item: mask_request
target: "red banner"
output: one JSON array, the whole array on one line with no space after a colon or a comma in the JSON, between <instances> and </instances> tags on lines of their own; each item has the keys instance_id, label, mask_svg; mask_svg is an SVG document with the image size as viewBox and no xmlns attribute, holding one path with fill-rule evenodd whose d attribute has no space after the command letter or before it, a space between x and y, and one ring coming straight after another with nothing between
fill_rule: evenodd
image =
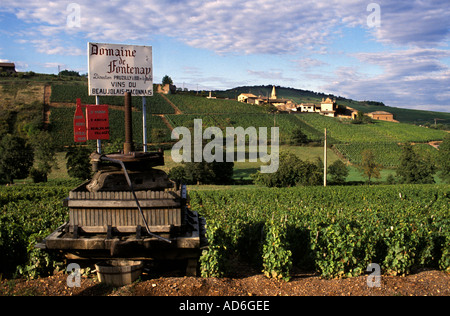
<instances>
[{"instance_id":1,"label":"red banner","mask_svg":"<svg viewBox=\"0 0 450 316\"><path fill-rule=\"evenodd\" d=\"M105 139L109 139L109 122L108 109L108 105L87 105L86 108L87 135L87 139L90 140Z\"/></svg>"},{"instance_id":2,"label":"red banner","mask_svg":"<svg viewBox=\"0 0 450 316\"><path fill-rule=\"evenodd\" d=\"M77 142L86 142L87 138L86 131L86 121L84 116L83 113L81 105L81 100L77 98L77 105L75 113L73 122L74 136L74 141Z\"/></svg>"}]
</instances>

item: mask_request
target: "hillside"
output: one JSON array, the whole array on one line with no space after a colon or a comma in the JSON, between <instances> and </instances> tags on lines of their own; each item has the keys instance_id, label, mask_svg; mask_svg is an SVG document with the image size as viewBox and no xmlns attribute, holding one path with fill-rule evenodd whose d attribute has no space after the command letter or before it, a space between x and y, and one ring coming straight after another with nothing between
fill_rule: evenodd
<instances>
[{"instance_id":1,"label":"hillside","mask_svg":"<svg viewBox=\"0 0 450 316\"><path fill-rule=\"evenodd\" d=\"M202 119L203 127L216 126L224 130L227 126L257 127L279 127L281 145L290 145L294 129L300 128L310 142L320 145L323 139L323 132L326 127L328 134L328 143L339 157L353 164L359 164L363 149L371 149L375 154L379 163L386 167L397 167L402 143L416 143L416 149L434 158L437 154L437 150L427 144L433 141L441 141L447 133L445 131L417 126L406 122L434 122L434 118L442 118L444 123L450 122L450 113L444 113L399 109L380 105L376 102L362 102L338 98L338 105L347 104L354 108L367 112L381 109L392 112L401 123L375 121L371 124L351 124L347 121L321 116L317 114L273 114L269 109L260 106L240 103L236 101L220 98L233 98L243 92L250 92L257 95L267 95L271 90L271 86L253 86L212 92L219 99L208 99L191 92L172 95L159 95L146 98L148 135L149 141L158 147L166 142L166 147L175 142L171 138L171 129L180 126L192 128L194 119ZM73 144L72 122L76 98L81 98L83 104L91 104L95 102L93 97L88 96L86 79L50 78L46 77L47 81L26 79L9 81L0 81L1 110L0 129L2 133L17 131L24 132L31 129L46 127L62 148ZM110 116L111 143L119 143L123 140L124 130L122 105L123 97L100 97L100 103L111 105L109 112ZM293 99L297 102L320 102L325 94L296 89L279 87L276 92L280 97ZM134 140L139 148L142 142L142 98L133 98ZM44 98L43 90L46 84L50 93ZM48 120L44 126L43 119Z\"/></svg>"},{"instance_id":2,"label":"hillside","mask_svg":"<svg viewBox=\"0 0 450 316\"><path fill-rule=\"evenodd\" d=\"M338 105L342 105L351 107L359 111L366 113L377 111L386 111L394 114L394 118L400 122L418 124L423 124L427 122L431 124L435 123L435 118L441 119L436 122L438 123L450 125L450 113L416 110L386 106L382 102L374 101L358 101L328 94L306 90L276 86L277 96L281 98L291 99L298 103L320 103L323 98L329 97L336 98ZM244 93L251 93L255 95L269 96L272 90L272 86L244 86L222 91L213 91L217 97L230 98L236 99L239 94Z\"/></svg>"},{"instance_id":3,"label":"hillside","mask_svg":"<svg viewBox=\"0 0 450 316\"><path fill-rule=\"evenodd\" d=\"M360 164L362 151L369 148L374 152L379 163L386 167L397 167L403 143L416 143L416 149L433 157L437 155L437 150L427 144L433 141L440 141L447 135L445 131L422 127L410 124L375 121L371 124L350 124L350 122L311 113L287 114L274 114L267 108L226 99L210 99L190 93L182 93L172 95L156 95L147 99L147 121L149 141L155 144L175 142L171 139L171 129L182 126L193 128L194 119L201 119L204 128L216 126L225 131L226 127L265 127L269 129L274 126L279 127L280 143L287 145L291 144L294 129L300 128L310 141L318 145L322 144L324 128L328 130L328 143L341 158L353 164ZM63 147L72 144L72 130L66 127L71 125L74 108L73 99L80 97L83 103L91 103L93 98L88 96L86 87L82 84L52 84L50 131ZM124 137L122 108L123 98L119 97L102 98L100 102L115 105L110 108L111 142L118 141ZM135 127L133 130L135 142L139 145L142 141L141 104L141 98L133 98ZM302 96L310 101L320 99L325 95L293 89L281 88L278 93L283 97ZM409 117L420 117L412 110L405 110ZM360 106L376 107L373 102L369 105L365 105L360 102ZM258 87L263 94L267 87ZM249 89L245 87L234 93ZM444 117L447 113L438 113ZM351 99L346 102L356 102ZM226 97L225 91L221 96ZM214 93L219 96L219 92Z\"/></svg>"}]
</instances>

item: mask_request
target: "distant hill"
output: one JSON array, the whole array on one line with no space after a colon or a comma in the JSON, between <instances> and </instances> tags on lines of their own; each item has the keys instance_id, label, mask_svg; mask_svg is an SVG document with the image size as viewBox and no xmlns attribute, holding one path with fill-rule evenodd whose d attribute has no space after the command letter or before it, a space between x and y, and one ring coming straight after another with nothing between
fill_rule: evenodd
<instances>
[{"instance_id":1,"label":"distant hill","mask_svg":"<svg viewBox=\"0 0 450 316\"><path fill-rule=\"evenodd\" d=\"M434 124L437 118L437 123L450 125L450 113L419 110L400 108L387 106L378 101L358 101L324 93L286 87L276 86L277 96L281 98L291 99L298 103L320 103L323 98L329 97L336 98L338 105L344 105L366 113L383 110L394 114L394 118L400 122L418 124L423 124L427 123ZM258 96L270 96L273 86L269 85L263 86L242 86L231 89L214 91L216 96L225 98L236 99L239 94L244 93L251 93Z\"/></svg>"},{"instance_id":2,"label":"distant hill","mask_svg":"<svg viewBox=\"0 0 450 316\"><path fill-rule=\"evenodd\" d=\"M397 166L401 151L400 144L412 142L420 152L436 156L438 151L427 143L441 141L448 133L441 130L416 126L404 123L427 124L434 124L434 118L442 119L437 123L450 125L450 113L445 113L404 109L390 107L376 101L357 101L317 92L276 86L278 97L291 99L298 103L320 103L323 97L336 97L338 105L345 105L364 112L380 110L391 112L400 123L376 121L371 124L352 124L348 121L309 113L296 114L274 113L264 106L240 103L235 100L240 93L252 93L256 95L269 96L273 86L245 86L227 90L211 92L216 99L208 99L209 91L196 92L192 91L163 96L158 94L147 98L147 132L151 143L169 146L173 141L171 137L171 128L182 127L193 128L193 119L201 119L204 127L215 126L223 130L227 127L269 127L278 126L281 144L288 145L292 143L293 131L300 128L312 145L322 143L324 128L328 133L328 143L339 156L353 164L360 164L361 154L365 149L371 149L375 154L379 163L386 167L393 168ZM23 135L29 134L38 129L46 128L60 147L73 145L73 119L76 98L80 98L83 104L94 103L93 97L88 95L86 78L58 77L36 77L28 78L10 78L0 81L0 135L17 132ZM120 142L124 134L124 126L123 97L102 97L101 102L111 105L109 112L111 137L110 143ZM133 98L133 138L138 146L142 140L141 98ZM179 112L174 111L174 106Z\"/></svg>"},{"instance_id":3,"label":"distant hill","mask_svg":"<svg viewBox=\"0 0 450 316\"><path fill-rule=\"evenodd\" d=\"M359 111L366 113L383 110L394 114L394 118L400 122L409 123L420 125L428 124L432 125L436 123L450 126L450 113L407 109L387 106L380 102L375 100L367 101L358 101L324 93L286 87L276 86L278 97L290 99L298 103L320 103L323 98L329 97L336 98L338 104L351 107ZM12 77L8 77L0 78L0 109L9 110L13 109L20 110L23 105L35 102L43 102L42 91L45 84L50 84L54 87L56 83L71 86L82 86L87 85L87 78L76 76L60 76L28 72ZM237 99L237 96L242 93L252 93L256 95L269 96L272 90L272 85L255 86L241 86L226 90L219 90L213 91L214 96L221 98ZM81 88L82 98L88 93ZM207 91L199 94L202 95L207 95ZM88 100L92 101L93 97Z\"/></svg>"}]
</instances>

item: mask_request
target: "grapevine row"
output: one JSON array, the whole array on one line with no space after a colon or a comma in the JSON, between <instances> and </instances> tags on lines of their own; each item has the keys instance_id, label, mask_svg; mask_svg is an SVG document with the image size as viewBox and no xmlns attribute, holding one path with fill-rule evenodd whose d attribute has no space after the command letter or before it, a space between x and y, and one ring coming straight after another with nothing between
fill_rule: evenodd
<instances>
[{"instance_id":1,"label":"grapevine row","mask_svg":"<svg viewBox=\"0 0 450 316\"><path fill-rule=\"evenodd\" d=\"M291 265L304 269L314 269L322 276L328 278L362 275L370 263L378 263L385 274L407 274L417 268L438 268L444 270L450 270L450 232L449 201L450 187L446 185L402 185L398 186L357 187L306 187L275 189L262 188L219 191L190 191L190 201L192 208L197 210L207 219L207 234L212 247L202 253L202 273L207 276L222 275L227 272L227 259L233 254L261 269L268 276L288 279Z\"/></svg>"}]
</instances>

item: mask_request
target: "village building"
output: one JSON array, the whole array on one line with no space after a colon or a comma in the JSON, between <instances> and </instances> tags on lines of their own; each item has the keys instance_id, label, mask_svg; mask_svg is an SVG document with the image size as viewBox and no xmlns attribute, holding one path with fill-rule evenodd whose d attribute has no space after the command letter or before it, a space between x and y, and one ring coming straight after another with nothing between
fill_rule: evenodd
<instances>
[{"instance_id":1,"label":"village building","mask_svg":"<svg viewBox=\"0 0 450 316\"><path fill-rule=\"evenodd\" d=\"M246 103L255 104L256 99L258 99L258 97L253 94L249 93L243 93L238 96L238 101L241 102Z\"/></svg>"},{"instance_id":2,"label":"village building","mask_svg":"<svg viewBox=\"0 0 450 316\"><path fill-rule=\"evenodd\" d=\"M385 111L377 111L373 112L366 114L373 119L378 120L388 121L393 122L399 122L396 120L394 120L393 114Z\"/></svg>"},{"instance_id":3,"label":"village building","mask_svg":"<svg viewBox=\"0 0 450 316\"><path fill-rule=\"evenodd\" d=\"M273 86L272 90L271 95L267 101L267 103L271 104L276 107L279 108L285 109L288 104L290 109L293 107L293 101L288 99L278 98L277 95L275 86Z\"/></svg>"},{"instance_id":4,"label":"village building","mask_svg":"<svg viewBox=\"0 0 450 316\"><path fill-rule=\"evenodd\" d=\"M344 107L340 108L338 106L335 99L327 98L322 98L322 102L320 104L310 103L302 103L296 106L296 109L292 110L295 111L305 113L316 113L327 116L332 117L336 117L340 115L342 111L343 113Z\"/></svg>"},{"instance_id":5,"label":"village building","mask_svg":"<svg viewBox=\"0 0 450 316\"><path fill-rule=\"evenodd\" d=\"M305 112L314 113L315 111L316 105L313 103L301 103L297 109L297 111L301 112Z\"/></svg>"},{"instance_id":6,"label":"village building","mask_svg":"<svg viewBox=\"0 0 450 316\"><path fill-rule=\"evenodd\" d=\"M273 86L270 98L272 100L276 100L277 98L276 90L275 86Z\"/></svg>"},{"instance_id":7,"label":"village building","mask_svg":"<svg viewBox=\"0 0 450 316\"><path fill-rule=\"evenodd\" d=\"M259 105L266 104L270 104L274 106L279 110L284 111L292 111L297 109L297 105L293 101L288 99L278 98L275 86L273 86L271 94L269 97L257 96L253 94L249 93L243 93L239 95L237 99L240 102Z\"/></svg>"},{"instance_id":8,"label":"village building","mask_svg":"<svg viewBox=\"0 0 450 316\"><path fill-rule=\"evenodd\" d=\"M350 107L342 106L338 106L335 98L322 98L321 104L309 103L305 103L297 104L293 101L288 99L278 98L275 86L273 86L271 95L268 97L257 96L251 93L243 93L238 96L238 101L240 102L259 105L264 104L270 104L275 106L279 111L309 113L318 113L325 116L332 117L337 117L351 119L356 119L358 111ZM385 111L376 111L366 114L366 115L376 120L381 120L393 122L399 122L393 119L393 114Z\"/></svg>"},{"instance_id":9,"label":"village building","mask_svg":"<svg viewBox=\"0 0 450 316\"><path fill-rule=\"evenodd\" d=\"M212 91L209 91L209 97L208 95L207 99L217 99L217 97L213 97L212 95Z\"/></svg>"},{"instance_id":10,"label":"village building","mask_svg":"<svg viewBox=\"0 0 450 316\"><path fill-rule=\"evenodd\" d=\"M16 73L15 66L15 64L13 63L0 63L0 73L7 72L5 73L11 74Z\"/></svg>"},{"instance_id":11,"label":"village building","mask_svg":"<svg viewBox=\"0 0 450 316\"><path fill-rule=\"evenodd\" d=\"M167 84L166 83L163 87L161 84L158 84L157 87L157 93L166 94L175 94L177 89L175 85Z\"/></svg>"},{"instance_id":12,"label":"village building","mask_svg":"<svg viewBox=\"0 0 450 316\"><path fill-rule=\"evenodd\" d=\"M276 104L273 105L276 106L279 111L283 111L288 112L297 111L297 109L298 105L292 101L283 99L283 102L280 102Z\"/></svg>"},{"instance_id":13,"label":"village building","mask_svg":"<svg viewBox=\"0 0 450 316\"><path fill-rule=\"evenodd\" d=\"M358 111L355 109L348 106L346 106L344 110L339 114L339 117L349 119L356 119Z\"/></svg>"},{"instance_id":14,"label":"village building","mask_svg":"<svg viewBox=\"0 0 450 316\"><path fill-rule=\"evenodd\" d=\"M337 108L336 99L325 98L327 99L322 98L322 101L320 105L320 114L325 116L334 117L336 116L336 112Z\"/></svg>"}]
</instances>

